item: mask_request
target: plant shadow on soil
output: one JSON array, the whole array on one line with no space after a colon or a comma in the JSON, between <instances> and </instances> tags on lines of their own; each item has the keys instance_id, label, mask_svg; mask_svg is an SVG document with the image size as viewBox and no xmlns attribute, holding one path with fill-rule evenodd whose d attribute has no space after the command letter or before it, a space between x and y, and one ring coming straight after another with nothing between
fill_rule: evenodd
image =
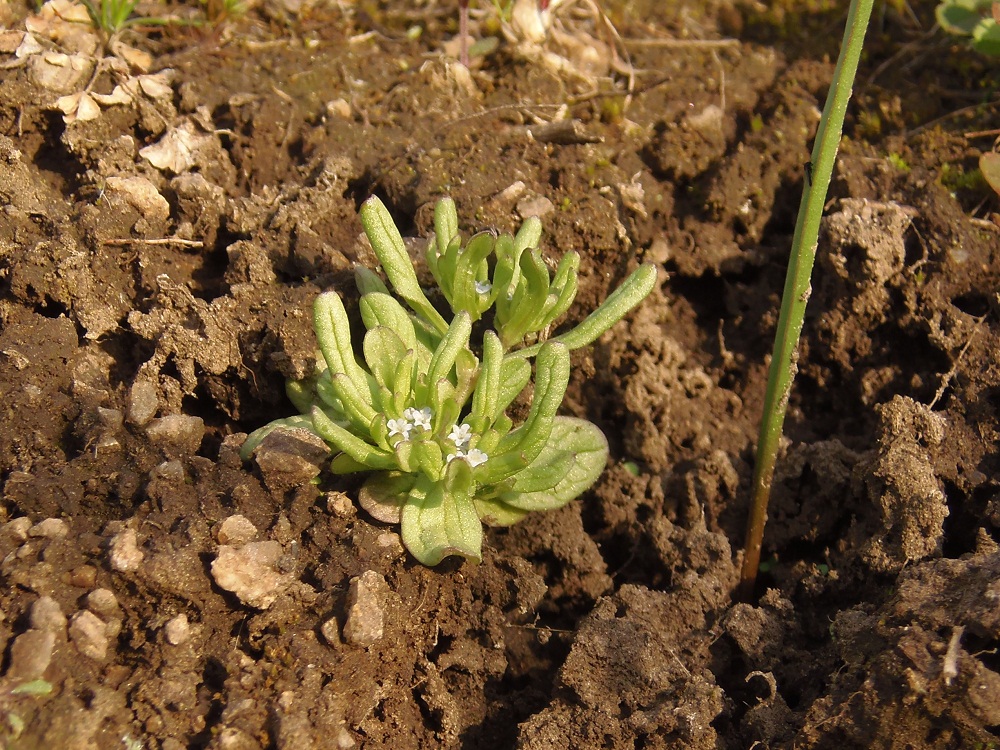
<instances>
[{"instance_id":1,"label":"plant shadow on soil","mask_svg":"<svg viewBox=\"0 0 1000 750\"><path fill-rule=\"evenodd\" d=\"M468 72L440 51L455 33L451 12L309 8L293 21L281 3L265 4L220 35L167 29L125 39L153 56L146 72L139 57L68 82L63 76L99 57L84 29L32 28L44 49L20 56L27 8L5 7L4 60L13 62L0 81L0 387L5 397L0 425L2 662L0 735L6 746L77 748L490 748L995 747L1000 740L1000 498L997 449L1000 245L993 196L954 175L970 173L984 144L961 133L987 128L993 104L955 117L966 92L996 91L995 72L955 41L928 36L934 2L911 3L916 19L887 8L872 36L834 178L765 543L766 568L756 604L732 603L768 354L795 211L846 5L810 15L806 3L720 3L606 4L630 54L634 88L624 110L624 76L582 71L571 44L547 53L507 41ZM641 307L575 360L565 413L592 419L608 434L613 456L599 484L570 506L488 534L483 563L421 567L407 557L394 530L355 510L357 480L327 475L315 446L281 443L245 466L237 455L244 433L289 411L283 380L308 374L315 352L309 309L316 294L333 286L351 300L353 264L373 262L356 216L360 201L376 192L410 236L429 235L434 201L450 193L465 231L514 228L525 215L541 212L547 258L573 248L582 253L581 292L569 318L579 320L642 260L662 268L659 286ZM82 91L107 97L128 80L140 87L122 101L78 98L65 119L54 101ZM595 29L579 15L562 17L564 29ZM23 690L42 679L51 691Z\"/></svg>"}]
</instances>

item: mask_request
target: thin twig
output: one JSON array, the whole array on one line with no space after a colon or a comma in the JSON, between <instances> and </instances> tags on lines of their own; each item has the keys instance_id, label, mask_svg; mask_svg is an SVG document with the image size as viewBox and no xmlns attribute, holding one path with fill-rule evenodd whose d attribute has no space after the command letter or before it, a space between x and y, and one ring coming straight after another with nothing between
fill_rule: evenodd
<instances>
[{"instance_id":1,"label":"thin twig","mask_svg":"<svg viewBox=\"0 0 1000 750\"><path fill-rule=\"evenodd\" d=\"M962 349L952 364L951 368L944 376L940 385L928 407L931 410L943 395L948 386L956 374L958 366L967 352L981 328L981 325L987 316L984 315L976 319L975 327Z\"/></svg>"},{"instance_id":2,"label":"thin twig","mask_svg":"<svg viewBox=\"0 0 1000 750\"><path fill-rule=\"evenodd\" d=\"M623 39L624 43L628 46L645 47L680 48L697 48L714 49L740 46L740 40L727 38L718 40L678 39Z\"/></svg>"}]
</instances>

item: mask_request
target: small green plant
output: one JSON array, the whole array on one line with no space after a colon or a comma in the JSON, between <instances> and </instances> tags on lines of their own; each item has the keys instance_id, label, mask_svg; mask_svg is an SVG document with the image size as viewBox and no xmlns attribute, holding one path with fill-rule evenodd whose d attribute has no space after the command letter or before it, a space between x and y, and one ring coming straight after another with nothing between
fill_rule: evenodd
<instances>
[{"instance_id":1,"label":"small green plant","mask_svg":"<svg viewBox=\"0 0 1000 750\"><path fill-rule=\"evenodd\" d=\"M101 30L110 35L115 34L128 27L142 21L142 18L131 18L138 0L81 0L95 28Z\"/></svg>"},{"instance_id":2,"label":"small green plant","mask_svg":"<svg viewBox=\"0 0 1000 750\"><path fill-rule=\"evenodd\" d=\"M6 685L0 688L0 747L19 747L17 742L29 724L25 717L30 718L34 711L30 701L25 702L25 699L46 697L52 693L53 688L52 684L42 679L37 679L12 686Z\"/></svg>"},{"instance_id":3,"label":"small green plant","mask_svg":"<svg viewBox=\"0 0 1000 750\"><path fill-rule=\"evenodd\" d=\"M425 294L399 232L382 202L372 197L361 208L361 222L389 283L364 266L356 268L360 315L365 327L361 362L355 355L346 308L337 292L321 293L314 304L314 324L319 346L318 371L307 381L289 381L286 392L301 414L267 424L250 435L241 450L246 461L270 431L280 427L308 429L326 441L334 454L330 467L334 473L371 472L359 494L359 504L379 521L401 524L402 543L422 564L435 565L451 554L481 560L482 524L511 525L531 512L560 508L592 485L606 466L608 446L602 431L586 420L556 415L570 379L570 351L588 345L646 297L655 284L656 270L650 263L637 269L598 309L572 329L552 337L550 331L576 298L579 254L567 251L552 276L538 247L542 225L536 217L526 220L516 235L483 232L462 243L454 201L445 198L435 206L435 234L426 249L426 263L453 317L449 323ZM517 426L505 412L531 381L534 361L534 388L527 416Z\"/></svg>"},{"instance_id":4,"label":"small green plant","mask_svg":"<svg viewBox=\"0 0 1000 750\"><path fill-rule=\"evenodd\" d=\"M1000 56L1000 4L991 0L945 0L936 7L936 20L944 31L957 36L971 37L971 47L981 53L993 56Z\"/></svg>"},{"instance_id":5,"label":"small green plant","mask_svg":"<svg viewBox=\"0 0 1000 750\"><path fill-rule=\"evenodd\" d=\"M139 0L81 0L94 27L109 37L113 37L130 27L141 25L148 26L163 26L181 22L177 19L154 17L132 16Z\"/></svg>"}]
</instances>

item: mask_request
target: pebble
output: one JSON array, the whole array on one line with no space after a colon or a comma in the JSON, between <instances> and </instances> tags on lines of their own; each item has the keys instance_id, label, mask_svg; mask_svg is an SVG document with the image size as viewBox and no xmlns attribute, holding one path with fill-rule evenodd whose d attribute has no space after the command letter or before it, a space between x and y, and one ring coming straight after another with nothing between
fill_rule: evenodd
<instances>
[{"instance_id":1,"label":"pebble","mask_svg":"<svg viewBox=\"0 0 1000 750\"><path fill-rule=\"evenodd\" d=\"M169 460L163 462L152 469L149 473L149 477L151 481L161 481L169 483L182 483L185 479L185 475L184 464L179 460Z\"/></svg>"},{"instance_id":2,"label":"pebble","mask_svg":"<svg viewBox=\"0 0 1000 750\"><path fill-rule=\"evenodd\" d=\"M254 458L269 489L273 491L281 491L307 484L318 475L324 462L329 458L330 450L325 442L309 430L295 428L293 429L277 429L268 434L254 452Z\"/></svg>"},{"instance_id":3,"label":"pebble","mask_svg":"<svg viewBox=\"0 0 1000 750\"><path fill-rule=\"evenodd\" d=\"M245 604L261 610L269 608L293 580L291 576L282 574L275 570L275 565L283 553L282 545L275 541L251 542L240 547L223 545L218 548L217 555L211 566L213 578L220 587L235 594Z\"/></svg>"},{"instance_id":4,"label":"pebble","mask_svg":"<svg viewBox=\"0 0 1000 750\"><path fill-rule=\"evenodd\" d=\"M96 583L97 571L94 566L85 564L77 567L71 570L68 576L68 580L70 584L76 587L86 589L92 589Z\"/></svg>"},{"instance_id":5,"label":"pebble","mask_svg":"<svg viewBox=\"0 0 1000 750\"><path fill-rule=\"evenodd\" d=\"M186 642L190 636L190 625L186 614L182 613L170 619L164 626L164 634L168 643L175 646Z\"/></svg>"},{"instance_id":6,"label":"pebble","mask_svg":"<svg viewBox=\"0 0 1000 750\"><path fill-rule=\"evenodd\" d=\"M112 568L119 572L132 572L137 570L145 555L137 547L137 535L135 529L127 528L114 535L110 543L110 563Z\"/></svg>"},{"instance_id":7,"label":"pebble","mask_svg":"<svg viewBox=\"0 0 1000 750\"><path fill-rule=\"evenodd\" d=\"M350 644L361 647L370 646L381 638L384 632L384 622L383 601L388 588L383 576L375 571L370 570L351 580L348 596L348 612L343 631L344 639Z\"/></svg>"},{"instance_id":8,"label":"pebble","mask_svg":"<svg viewBox=\"0 0 1000 750\"><path fill-rule=\"evenodd\" d=\"M258 529L245 516L238 514L225 519L215 527L215 538L221 545L240 545L251 541L258 535Z\"/></svg>"},{"instance_id":9,"label":"pebble","mask_svg":"<svg viewBox=\"0 0 1000 750\"><path fill-rule=\"evenodd\" d=\"M199 417L180 414L174 414L151 420L146 428L146 433L150 440L167 453L171 455L188 455L195 454L200 447L205 433L205 427L203 419Z\"/></svg>"},{"instance_id":10,"label":"pebble","mask_svg":"<svg viewBox=\"0 0 1000 750\"><path fill-rule=\"evenodd\" d=\"M106 657L109 644L109 639L105 623L96 615L88 610L82 610L73 615L69 627L69 635L78 650L84 655L92 659L100 661Z\"/></svg>"},{"instance_id":11,"label":"pebble","mask_svg":"<svg viewBox=\"0 0 1000 750\"><path fill-rule=\"evenodd\" d=\"M99 588L92 591L87 595L86 600L88 609L106 620L112 618L120 617L121 611L114 593L108 589L104 588Z\"/></svg>"},{"instance_id":12,"label":"pebble","mask_svg":"<svg viewBox=\"0 0 1000 750\"><path fill-rule=\"evenodd\" d=\"M56 518L47 518L32 526L28 531L28 535L32 537L39 537L53 539L61 539L67 536L69 529L67 524L64 520Z\"/></svg>"},{"instance_id":13,"label":"pebble","mask_svg":"<svg viewBox=\"0 0 1000 750\"><path fill-rule=\"evenodd\" d=\"M52 631L31 629L16 637L10 649L10 665L4 677L14 685L40 679L50 663L56 638Z\"/></svg>"},{"instance_id":14,"label":"pebble","mask_svg":"<svg viewBox=\"0 0 1000 750\"><path fill-rule=\"evenodd\" d=\"M325 500L327 511L333 515L342 518L347 518L356 515L356 509L350 498L343 492L334 491L326 494Z\"/></svg>"},{"instance_id":15,"label":"pebble","mask_svg":"<svg viewBox=\"0 0 1000 750\"><path fill-rule=\"evenodd\" d=\"M50 632L61 637L65 637L67 620L59 604L54 598L47 596L42 596L31 605L29 617L29 622L32 629Z\"/></svg>"},{"instance_id":16,"label":"pebble","mask_svg":"<svg viewBox=\"0 0 1000 750\"><path fill-rule=\"evenodd\" d=\"M331 618L322 623L320 630L323 637L330 646L339 646L341 643L339 624L336 618Z\"/></svg>"},{"instance_id":17,"label":"pebble","mask_svg":"<svg viewBox=\"0 0 1000 750\"><path fill-rule=\"evenodd\" d=\"M20 517L10 521L2 526L2 532L5 536L9 536L18 541L23 542L27 540L29 530L32 526L30 519L26 517Z\"/></svg>"}]
</instances>

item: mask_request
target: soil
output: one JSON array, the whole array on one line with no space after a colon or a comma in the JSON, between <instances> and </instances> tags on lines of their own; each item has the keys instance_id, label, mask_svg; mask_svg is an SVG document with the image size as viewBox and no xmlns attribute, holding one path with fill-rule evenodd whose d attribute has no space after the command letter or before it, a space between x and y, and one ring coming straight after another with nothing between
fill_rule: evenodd
<instances>
[{"instance_id":1,"label":"soil","mask_svg":"<svg viewBox=\"0 0 1000 750\"><path fill-rule=\"evenodd\" d=\"M957 40L932 31L934 2L886 3L875 15L830 194L754 602L734 603L756 433L787 255L811 146L843 27L846 2L607 2L614 37L586 3L570 3L540 44L508 37L468 69L456 63L456 12L450 4L263 4L213 27L132 27L113 41L20 4L4 5L0 86L0 561L0 719L3 747L259 750L263 748L983 748L1000 746L1000 364L998 201L974 171L991 138L964 134L995 127L997 69ZM582 319L640 261L657 263L661 282L642 306L575 360L565 413L594 420L608 435L612 458L596 487L566 507L487 534L482 565L448 560L432 570L407 557L395 529L355 509L358 479L328 474L323 454L308 444L244 465L238 451L247 431L295 411L282 392L285 379L307 375L316 355L309 310L318 292L335 287L351 300L355 262L371 263L356 211L369 194L380 195L407 236L428 237L436 199L453 196L464 232L515 229L525 215L541 214L546 256L581 252L581 291L568 322ZM475 38L496 33L486 9L472 9ZM147 14L200 10L139 6Z\"/></svg>"}]
</instances>

